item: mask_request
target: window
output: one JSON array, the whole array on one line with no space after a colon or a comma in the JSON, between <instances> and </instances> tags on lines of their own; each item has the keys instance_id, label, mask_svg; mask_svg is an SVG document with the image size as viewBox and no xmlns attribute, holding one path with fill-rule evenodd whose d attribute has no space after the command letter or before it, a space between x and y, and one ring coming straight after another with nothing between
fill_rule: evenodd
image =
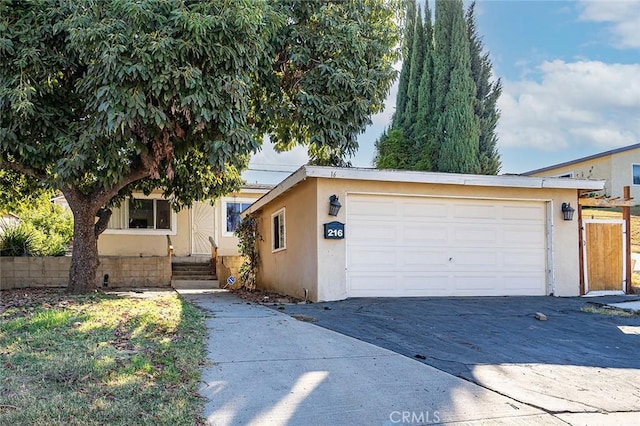
<instances>
[{"instance_id":1,"label":"window","mask_svg":"<svg viewBox=\"0 0 640 426\"><path fill-rule=\"evenodd\" d=\"M284 208L274 213L271 217L272 227L272 251L278 251L286 249L286 239L285 216L285 210Z\"/></svg>"},{"instance_id":2,"label":"window","mask_svg":"<svg viewBox=\"0 0 640 426\"><path fill-rule=\"evenodd\" d=\"M170 229L170 223L171 213L168 200L142 199L129 198L129 216L128 227L138 229Z\"/></svg>"},{"instance_id":3,"label":"window","mask_svg":"<svg viewBox=\"0 0 640 426\"><path fill-rule=\"evenodd\" d=\"M562 174L555 177L564 178L572 178L574 177L574 173L573 172L569 172L569 173Z\"/></svg>"},{"instance_id":4,"label":"window","mask_svg":"<svg viewBox=\"0 0 640 426\"><path fill-rule=\"evenodd\" d=\"M640 185L640 164L633 164L632 167L632 181L633 185Z\"/></svg>"},{"instance_id":5,"label":"window","mask_svg":"<svg viewBox=\"0 0 640 426\"><path fill-rule=\"evenodd\" d=\"M226 202L226 222L225 233L232 234L237 228L241 220L240 213L250 206L253 203L241 201L243 202L232 201L234 202Z\"/></svg>"},{"instance_id":6,"label":"window","mask_svg":"<svg viewBox=\"0 0 640 426\"><path fill-rule=\"evenodd\" d=\"M112 209L112 213L106 233L138 234L148 233L167 234L175 234L175 227L176 215L172 210L168 200L147 198L129 198L123 202L120 206Z\"/></svg>"}]
</instances>

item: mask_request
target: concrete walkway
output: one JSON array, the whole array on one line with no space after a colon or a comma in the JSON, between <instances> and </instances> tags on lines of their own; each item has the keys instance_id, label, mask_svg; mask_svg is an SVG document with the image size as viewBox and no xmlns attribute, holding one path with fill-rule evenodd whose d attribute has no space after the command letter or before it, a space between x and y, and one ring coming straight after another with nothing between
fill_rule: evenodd
<instances>
[{"instance_id":1,"label":"concrete walkway","mask_svg":"<svg viewBox=\"0 0 640 426\"><path fill-rule=\"evenodd\" d=\"M208 341L207 345L209 364L204 367L201 394L206 398L205 415L209 425L348 425L449 424L536 425L567 424L558 418L399 354L323 328L262 306L248 303L223 290L201 291L181 289L177 291L207 313Z\"/></svg>"}]
</instances>

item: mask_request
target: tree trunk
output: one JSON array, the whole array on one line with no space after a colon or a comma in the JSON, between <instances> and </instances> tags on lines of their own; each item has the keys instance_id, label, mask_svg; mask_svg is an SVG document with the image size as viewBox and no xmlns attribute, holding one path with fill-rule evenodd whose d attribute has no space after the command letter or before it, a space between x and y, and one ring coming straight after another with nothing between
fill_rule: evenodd
<instances>
[{"instance_id":1,"label":"tree trunk","mask_svg":"<svg viewBox=\"0 0 640 426\"><path fill-rule=\"evenodd\" d=\"M94 290L96 286L96 274L99 261L97 243L97 237L95 234L95 212L87 211L86 206L80 206L79 210L70 205L74 214L74 234L72 260L70 271L69 281L67 292L75 294L81 294L90 292Z\"/></svg>"}]
</instances>

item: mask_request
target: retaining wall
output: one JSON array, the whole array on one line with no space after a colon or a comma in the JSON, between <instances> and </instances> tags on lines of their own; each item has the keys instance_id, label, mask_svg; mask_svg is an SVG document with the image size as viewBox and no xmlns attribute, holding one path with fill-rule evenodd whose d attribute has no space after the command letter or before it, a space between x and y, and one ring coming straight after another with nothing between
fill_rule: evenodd
<instances>
[{"instance_id":1,"label":"retaining wall","mask_svg":"<svg viewBox=\"0 0 640 426\"><path fill-rule=\"evenodd\" d=\"M155 257L114 257L100 256L100 263L96 275L96 286L103 289L104 275L108 273L109 277L107 288L124 287L169 287L171 280L171 260L169 256ZM0 257L0 289L8 289L34 287L66 287L68 283L71 257L65 256L61 257Z\"/></svg>"}]
</instances>

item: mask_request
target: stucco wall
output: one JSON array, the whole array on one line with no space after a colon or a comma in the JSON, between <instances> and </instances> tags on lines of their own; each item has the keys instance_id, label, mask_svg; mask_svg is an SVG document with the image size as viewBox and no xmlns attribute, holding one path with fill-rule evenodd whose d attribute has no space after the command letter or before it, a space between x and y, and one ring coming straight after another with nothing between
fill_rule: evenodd
<instances>
[{"instance_id":1,"label":"stucco wall","mask_svg":"<svg viewBox=\"0 0 640 426\"><path fill-rule=\"evenodd\" d=\"M640 185L633 185L632 172L632 165L636 164L640 165L640 149L636 150L630 150L626 152L617 154L612 156L611 161L612 174L610 183L611 191L611 195L614 197L623 197L623 187L626 185L630 186L631 195L634 199L635 203L640 205Z\"/></svg>"},{"instance_id":2,"label":"stucco wall","mask_svg":"<svg viewBox=\"0 0 640 426\"><path fill-rule=\"evenodd\" d=\"M171 261L168 256L162 257L100 257L100 263L96 275L96 284L99 288L103 288L104 275L109 274L109 282L108 287L170 287L171 273ZM0 289L22 288L29 287L66 287L68 283L71 257L0 257Z\"/></svg>"},{"instance_id":3,"label":"stucco wall","mask_svg":"<svg viewBox=\"0 0 640 426\"><path fill-rule=\"evenodd\" d=\"M147 234L143 231L133 229L134 235L121 231L117 233L103 233L98 240L98 248L100 256L163 256L167 254L168 243L166 235L154 235L152 231ZM254 200L262 196L264 192L241 192L230 194L216 201L214 205L205 207L212 209L215 230L212 236L217 243L219 256L238 256L238 240L235 236L226 234L224 229L226 213L225 208L225 201L243 200ZM191 233L192 229L192 215L190 209L182 209L177 215L175 235L169 235L174 250L172 254L176 257L190 256L192 251Z\"/></svg>"},{"instance_id":4,"label":"stucco wall","mask_svg":"<svg viewBox=\"0 0 640 426\"><path fill-rule=\"evenodd\" d=\"M573 173L573 178L584 179L602 179L606 180L605 187L605 195L613 197L623 197L623 186L630 186L631 191L631 195L640 205L640 185L633 185L632 178L632 164L640 164L640 149L635 149L567 166L556 168L542 172L533 174L530 176L556 176L569 173Z\"/></svg>"},{"instance_id":5,"label":"stucco wall","mask_svg":"<svg viewBox=\"0 0 640 426\"><path fill-rule=\"evenodd\" d=\"M315 267L319 290L313 289L310 295L312 300L339 300L346 297L346 240L326 240L322 238L322 224L335 219L327 215L329 195L337 194L343 206L337 219L349 226L346 220L349 194L362 193L438 196L445 197L451 196L487 199L539 200L547 202L553 225L549 242L553 251L553 278L549 284L549 291L558 296L574 296L579 294L578 225L577 218L570 222L563 220L560 206L564 202L569 202L573 205L577 205L577 190L571 189L507 188L434 184L427 184L309 178L263 208L261 212L261 231L266 238L261 248L262 262L259 276L266 287L293 295L299 295L302 286L309 288ZM287 206L287 236L288 253L281 257L285 262L277 262L270 249L270 215L283 205ZM316 249L309 243L311 239L317 240ZM289 220L294 217L307 217L307 220ZM295 253L290 252L295 243Z\"/></svg>"},{"instance_id":6,"label":"stucco wall","mask_svg":"<svg viewBox=\"0 0 640 426\"><path fill-rule=\"evenodd\" d=\"M291 191L284 194L276 200L263 208L259 215L259 232L263 238L259 245L261 258L257 282L258 289L273 290L304 299L304 288L308 289L308 297L312 300L318 300L317 288L318 276L318 221L316 213L317 197L315 178L301 183ZM272 244L271 215L283 207L285 208L286 244L286 249L274 253L271 248ZM328 206L328 201L321 206Z\"/></svg>"}]
</instances>

